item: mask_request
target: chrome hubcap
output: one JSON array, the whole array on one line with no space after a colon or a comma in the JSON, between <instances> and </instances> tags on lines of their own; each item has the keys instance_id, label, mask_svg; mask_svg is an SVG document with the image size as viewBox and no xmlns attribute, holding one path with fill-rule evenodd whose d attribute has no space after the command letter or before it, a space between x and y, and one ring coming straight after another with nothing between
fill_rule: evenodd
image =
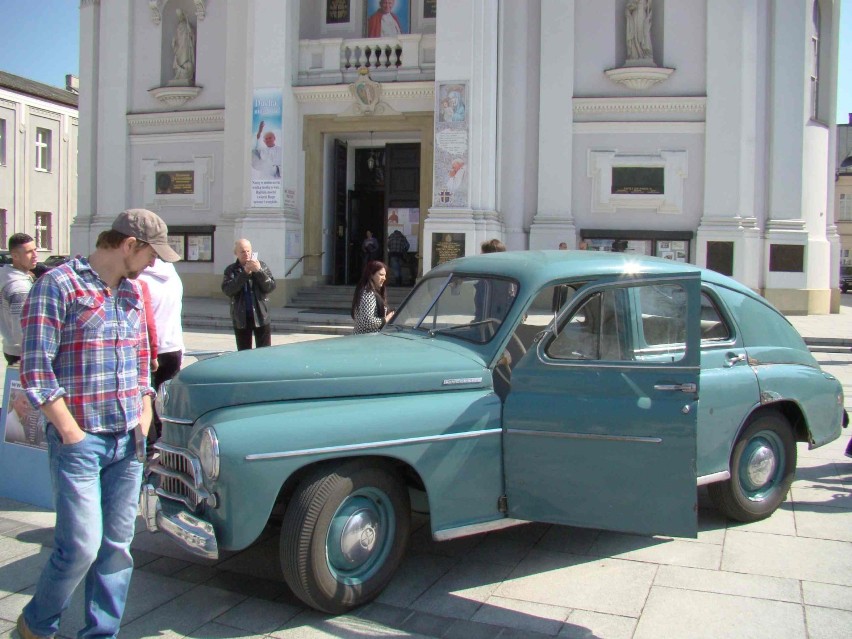
<instances>
[{"instance_id":1,"label":"chrome hubcap","mask_svg":"<svg viewBox=\"0 0 852 639\"><path fill-rule=\"evenodd\" d=\"M379 516L372 508L362 508L351 514L343 527L340 537L340 547L341 553L346 562L353 566L361 565L368 559L375 547L378 535Z\"/></svg>"},{"instance_id":2,"label":"chrome hubcap","mask_svg":"<svg viewBox=\"0 0 852 639\"><path fill-rule=\"evenodd\" d=\"M777 459L773 449L768 446L762 445L752 451L747 464L747 471L749 483L756 488L765 485L774 475L777 464Z\"/></svg>"}]
</instances>

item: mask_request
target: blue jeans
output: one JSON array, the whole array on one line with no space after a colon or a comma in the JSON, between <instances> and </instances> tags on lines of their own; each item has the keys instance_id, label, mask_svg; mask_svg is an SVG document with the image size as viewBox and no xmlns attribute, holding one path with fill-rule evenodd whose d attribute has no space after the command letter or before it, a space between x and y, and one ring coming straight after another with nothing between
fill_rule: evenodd
<instances>
[{"instance_id":1,"label":"blue jeans","mask_svg":"<svg viewBox=\"0 0 852 639\"><path fill-rule=\"evenodd\" d=\"M55 547L40 577L35 594L23 611L26 622L35 634L49 637L57 632L62 612L66 609L77 586L85 578L85 626L77 637L114 637L118 632L126 601L133 565L129 548L133 538L143 465L136 459L134 433L104 434L87 434L81 442L63 445L56 429L49 424L47 435L50 468L56 509Z\"/></svg>"}]
</instances>

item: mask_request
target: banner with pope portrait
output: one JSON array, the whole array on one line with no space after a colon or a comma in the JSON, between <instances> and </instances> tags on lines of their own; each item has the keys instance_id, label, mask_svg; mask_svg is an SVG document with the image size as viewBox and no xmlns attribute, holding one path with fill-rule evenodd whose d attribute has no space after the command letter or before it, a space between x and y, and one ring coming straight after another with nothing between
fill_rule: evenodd
<instances>
[{"instance_id":1,"label":"banner with pope portrait","mask_svg":"<svg viewBox=\"0 0 852 639\"><path fill-rule=\"evenodd\" d=\"M283 183L282 168L283 164L282 131L283 96L280 88L254 89L252 104L252 128L249 153L251 170L251 208L281 208L283 201Z\"/></svg>"}]
</instances>

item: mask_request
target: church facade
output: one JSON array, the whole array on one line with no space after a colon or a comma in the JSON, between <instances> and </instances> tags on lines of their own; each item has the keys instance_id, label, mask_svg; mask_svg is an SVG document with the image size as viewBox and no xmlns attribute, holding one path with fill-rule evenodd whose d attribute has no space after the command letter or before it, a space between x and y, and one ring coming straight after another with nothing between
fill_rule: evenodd
<instances>
[{"instance_id":1,"label":"church facade","mask_svg":"<svg viewBox=\"0 0 852 639\"><path fill-rule=\"evenodd\" d=\"M387 237L400 229L411 247L403 260L403 283L410 283L447 258L478 253L481 242L498 237L511 250L559 248L634 252L706 266L733 276L789 313L826 313L837 309L840 247L833 211L839 0L544 0L535 3L486 0L246 0L237 4L202 0L81 0L80 184L78 214L71 231L73 250L84 253L119 210L135 205L155 210L169 223L172 244L185 259L177 265L188 295L216 296L236 238L247 237L276 276L281 305L300 287L317 283L352 285L361 273L367 230L379 240L379 256L387 260Z\"/></svg>"}]
</instances>

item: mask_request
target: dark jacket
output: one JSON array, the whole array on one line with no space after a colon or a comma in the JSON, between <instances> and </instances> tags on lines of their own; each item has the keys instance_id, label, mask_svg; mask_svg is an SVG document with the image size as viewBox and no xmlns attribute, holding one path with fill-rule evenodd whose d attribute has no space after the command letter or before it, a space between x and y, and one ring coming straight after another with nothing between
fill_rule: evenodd
<instances>
[{"instance_id":1,"label":"dark jacket","mask_svg":"<svg viewBox=\"0 0 852 639\"><path fill-rule=\"evenodd\" d=\"M264 326L270 324L270 318L268 308L268 294L275 289L276 284L271 272L267 265L261 261L261 271L249 275L237 260L225 269L223 281L221 287L223 292L230 297L230 313L234 328L241 329L247 328L246 313L245 284L248 283L249 289L253 292L254 326Z\"/></svg>"}]
</instances>

